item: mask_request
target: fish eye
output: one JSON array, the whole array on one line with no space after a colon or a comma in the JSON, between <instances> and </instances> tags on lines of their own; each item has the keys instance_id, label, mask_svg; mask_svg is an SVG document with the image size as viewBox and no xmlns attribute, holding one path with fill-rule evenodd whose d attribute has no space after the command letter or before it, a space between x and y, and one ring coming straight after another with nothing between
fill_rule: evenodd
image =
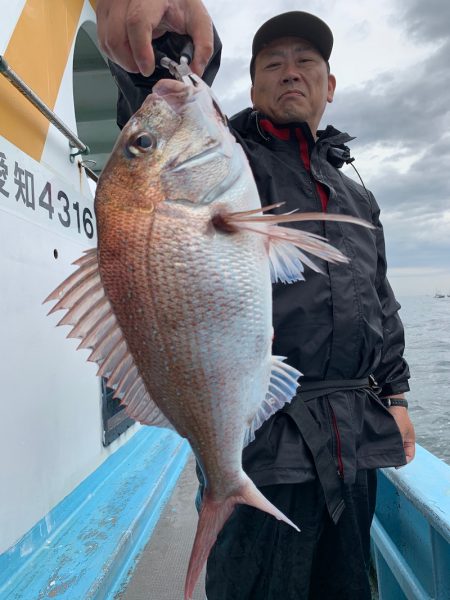
<instances>
[{"instance_id":1,"label":"fish eye","mask_svg":"<svg viewBox=\"0 0 450 600\"><path fill-rule=\"evenodd\" d=\"M132 156L141 156L146 154L151 151L156 147L157 143L156 139L154 135L147 131L141 131L134 133L128 142L126 148L127 152Z\"/></svg>"}]
</instances>

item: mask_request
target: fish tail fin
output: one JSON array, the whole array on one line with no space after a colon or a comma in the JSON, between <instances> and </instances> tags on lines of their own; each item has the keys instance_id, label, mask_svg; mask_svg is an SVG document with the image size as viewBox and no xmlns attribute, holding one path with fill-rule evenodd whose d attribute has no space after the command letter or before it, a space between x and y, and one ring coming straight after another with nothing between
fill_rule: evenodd
<instances>
[{"instance_id":1,"label":"fish tail fin","mask_svg":"<svg viewBox=\"0 0 450 600\"><path fill-rule=\"evenodd\" d=\"M215 501L208 497L208 493L205 489L202 502L197 529L191 554L186 579L184 600L191 600L195 586L208 557L210 551L216 540L217 536L232 512L236 503L235 497L230 497L222 501Z\"/></svg>"},{"instance_id":2,"label":"fish tail fin","mask_svg":"<svg viewBox=\"0 0 450 600\"><path fill-rule=\"evenodd\" d=\"M230 516L236 504L246 504L264 511L300 531L298 527L271 503L263 495L249 478L245 476L244 482L234 495L222 500L213 500L205 489L197 529L189 563L186 579L184 600L191 600L195 586L208 557L209 553L226 521Z\"/></svg>"}]
</instances>

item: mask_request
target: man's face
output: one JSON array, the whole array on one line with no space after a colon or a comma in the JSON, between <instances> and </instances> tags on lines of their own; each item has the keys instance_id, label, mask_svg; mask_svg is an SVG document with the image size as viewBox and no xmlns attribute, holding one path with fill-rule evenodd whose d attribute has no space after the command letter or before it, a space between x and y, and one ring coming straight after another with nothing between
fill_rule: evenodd
<instances>
[{"instance_id":1,"label":"man's face","mask_svg":"<svg viewBox=\"0 0 450 600\"><path fill-rule=\"evenodd\" d=\"M334 76L328 73L327 64L319 52L307 41L301 38L291 37L285 37L274 40L257 54L255 61L255 73L251 96L254 107L270 117L275 123L286 123L296 121L308 123L314 136L317 130L327 102L332 102L336 83Z\"/></svg>"}]
</instances>

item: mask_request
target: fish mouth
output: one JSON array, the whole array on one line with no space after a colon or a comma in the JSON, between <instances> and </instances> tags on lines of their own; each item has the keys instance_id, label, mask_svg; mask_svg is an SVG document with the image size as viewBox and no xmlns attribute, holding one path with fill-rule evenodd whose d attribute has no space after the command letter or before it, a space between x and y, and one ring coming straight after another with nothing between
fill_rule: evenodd
<instances>
[{"instance_id":1,"label":"fish mouth","mask_svg":"<svg viewBox=\"0 0 450 600\"><path fill-rule=\"evenodd\" d=\"M156 96L166 102L175 113L180 114L185 110L186 104L194 100L195 92L194 86L188 85L181 81L170 79L162 79L157 82L153 88L152 95Z\"/></svg>"},{"instance_id":2,"label":"fish mouth","mask_svg":"<svg viewBox=\"0 0 450 600\"><path fill-rule=\"evenodd\" d=\"M236 162L234 146L235 142L227 128L226 120L208 86L200 80L197 86L191 85L175 80L160 80L153 89L153 93L157 96L160 101L164 102L186 122L189 128L194 125L195 137L187 142L184 138L181 150L177 143L177 136L169 153L170 158L163 168L163 179L174 177L181 187L184 181L189 181L191 176L200 177L204 170L215 174L216 184L212 185L212 175L208 182L208 189L199 190L195 200L195 204L205 204L211 202L232 184L240 172L239 166ZM213 165L217 162L217 170Z\"/></svg>"},{"instance_id":3,"label":"fish mouth","mask_svg":"<svg viewBox=\"0 0 450 600\"><path fill-rule=\"evenodd\" d=\"M154 86L152 92L157 95L163 97L169 94L181 92L186 90L187 86L184 82L173 79L160 79Z\"/></svg>"}]
</instances>

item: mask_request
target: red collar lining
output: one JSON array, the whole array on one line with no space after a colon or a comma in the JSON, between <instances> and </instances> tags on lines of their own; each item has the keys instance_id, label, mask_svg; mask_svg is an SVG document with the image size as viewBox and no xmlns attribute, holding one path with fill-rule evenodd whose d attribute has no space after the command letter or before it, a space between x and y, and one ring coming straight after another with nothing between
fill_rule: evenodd
<instances>
[{"instance_id":1,"label":"red collar lining","mask_svg":"<svg viewBox=\"0 0 450 600\"><path fill-rule=\"evenodd\" d=\"M290 136L290 132L288 128L278 128L272 123L267 119L261 119L260 124L264 130L273 135L279 139L285 141L289 140Z\"/></svg>"}]
</instances>

